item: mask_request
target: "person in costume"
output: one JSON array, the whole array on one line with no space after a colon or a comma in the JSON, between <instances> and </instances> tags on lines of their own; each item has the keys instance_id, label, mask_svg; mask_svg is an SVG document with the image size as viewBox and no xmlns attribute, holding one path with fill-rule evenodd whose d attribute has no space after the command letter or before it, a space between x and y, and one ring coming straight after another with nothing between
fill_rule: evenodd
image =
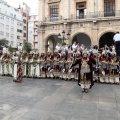
<instances>
[{"instance_id":1,"label":"person in costume","mask_svg":"<svg viewBox=\"0 0 120 120\"><path fill-rule=\"evenodd\" d=\"M73 60L72 53L73 55L72 51L69 51L68 54L67 63L66 67L67 71L67 80L69 81L70 80L74 80L74 76L75 78L74 73L74 68L70 69L68 68L73 64Z\"/></svg>"},{"instance_id":2,"label":"person in costume","mask_svg":"<svg viewBox=\"0 0 120 120\"><path fill-rule=\"evenodd\" d=\"M15 60L14 73L14 80L12 81L19 83L21 83L23 79L22 73L22 69L21 64L22 64L21 57L20 53L17 54L19 55L14 58Z\"/></svg>"},{"instance_id":3,"label":"person in costume","mask_svg":"<svg viewBox=\"0 0 120 120\"><path fill-rule=\"evenodd\" d=\"M55 50L54 53L53 68L53 72L54 76L55 79L59 78L59 55L57 50Z\"/></svg>"},{"instance_id":4,"label":"person in costume","mask_svg":"<svg viewBox=\"0 0 120 120\"><path fill-rule=\"evenodd\" d=\"M100 61L99 59L100 63L100 82L103 83L110 83L109 79L110 71L110 57L108 55L107 51L104 49L101 56L100 57Z\"/></svg>"},{"instance_id":5,"label":"person in costume","mask_svg":"<svg viewBox=\"0 0 120 120\"><path fill-rule=\"evenodd\" d=\"M110 74L109 79L111 80L109 80L111 84L116 83L114 84L119 84L119 68L118 70L119 64L119 59L118 59L115 51L112 51L110 59Z\"/></svg>"},{"instance_id":6,"label":"person in costume","mask_svg":"<svg viewBox=\"0 0 120 120\"><path fill-rule=\"evenodd\" d=\"M43 53L41 53L40 58L40 77L42 78L46 78L47 77L46 72L46 55Z\"/></svg>"},{"instance_id":7,"label":"person in costume","mask_svg":"<svg viewBox=\"0 0 120 120\"><path fill-rule=\"evenodd\" d=\"M86 94L93 85L94 85L93 78L93 68L92 68L94 63L95 65L96 63L96 62L93 58L89 56L89 52L86 50L85 50L82 55L82 57L76 60L74 64L71 64L73 65L69 68L71 68L78 64L79 65L78 74L78 85L81 86L82 90L82 92L86 92Z\"/></svg>"}]
</instances>

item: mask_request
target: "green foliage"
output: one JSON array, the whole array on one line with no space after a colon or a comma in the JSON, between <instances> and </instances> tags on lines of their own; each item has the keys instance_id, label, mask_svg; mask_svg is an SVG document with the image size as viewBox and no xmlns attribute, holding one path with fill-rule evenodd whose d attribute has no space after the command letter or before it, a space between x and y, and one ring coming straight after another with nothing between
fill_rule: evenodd
<instances>
[{"instance_id":1,"label":"green foliage","mask_svg":"<svg viewBox=\"0 0 120 120\"><path fill-rule=\"evenodd\" d=\"M32 47L31 43L25 42L23 46L23 50L29 53L32 49Z\"/></svg>"},{"instance_id":2,"label":"green foliage","mask_svg":"<svg viewBox=\"0 0 120 120\"><path fill-rule=\"evenodd\" d=\"M62 45L66 45L66 43L64 42L62 42Z\"/></svg>"},{"instance_id":3,"label":"green foliage","mask_svg":"<svg viewBox=\"0 0 120 120\"><path fill-rule=\"evenodd\" d=\"M5 39L0 39L0 49L1 51L3 47L8 47L8 45L9 41Z\"/></svg>"},{"instance_id":4,"label":"green foliage","mask_svg":"<svg viewBox=\"0 0 120 120\"><path fill-rule=\"evenodd\" d=\"M8 47L9 52L12 53L13 53L14 50L11 45Z\"/></svg>"}]
</instances>

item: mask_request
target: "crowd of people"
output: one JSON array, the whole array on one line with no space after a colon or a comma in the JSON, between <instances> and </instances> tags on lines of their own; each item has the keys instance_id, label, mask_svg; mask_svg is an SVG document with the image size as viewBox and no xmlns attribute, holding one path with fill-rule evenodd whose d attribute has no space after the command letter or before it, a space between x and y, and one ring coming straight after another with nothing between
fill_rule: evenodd
<instances>
[{"instance_id":1,"label":"crowd of people","mask_svg":"<svg viewBox=\"0 0 120 120\"><path fill-rule=\"evenodd\" d=\"M31 51L30 53L22 52L18 51L11 54L7 53L2 53L2 51L0 51L0 74L3 76L13 76L15 82L21 82L23 77L36 78L43 78L60 79L67 80L78 81L78 85L82 87L82 92L88 92L89 89L94 85L94 81L102 83L119 84L120 63L115 51L115 47L114 46L108 47L106 44L104 48L99 49L97 45L96 46L92 46L89 50L82 44L81 46L75 42L74 42L72 46L66 45L62 45L58 43L55 48L54 54L50 51L45 54L46 53L40 53L36 51L34 52Z\"/></svg>"}]
</instances>

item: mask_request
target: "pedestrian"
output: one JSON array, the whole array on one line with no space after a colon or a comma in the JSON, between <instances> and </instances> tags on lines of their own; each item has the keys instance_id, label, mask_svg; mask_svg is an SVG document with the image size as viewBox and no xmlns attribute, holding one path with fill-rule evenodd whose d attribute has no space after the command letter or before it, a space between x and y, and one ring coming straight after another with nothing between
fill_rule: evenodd
<instances>
[{"instance_id":1,"label":"pedestrian","mask_svg":"<svg viewBox=\"0 0 120 120\"><path fill-rule=\"evenodd\" d=\"M117 33L115 34L113 39L115 44L115 48L117 55L117 56L120 61L120 33L119 32L115 32Z\"/></svg>"}]
</instances>

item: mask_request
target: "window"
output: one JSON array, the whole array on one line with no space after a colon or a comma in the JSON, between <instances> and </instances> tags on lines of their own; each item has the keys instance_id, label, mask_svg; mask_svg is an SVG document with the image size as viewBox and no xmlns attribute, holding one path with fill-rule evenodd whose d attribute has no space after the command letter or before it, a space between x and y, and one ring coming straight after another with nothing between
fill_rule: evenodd
<instances>
[{"instance_id":1,"label":"window","mask_svg":"<svg viewBox=\"0 0 120 120\"><path fill-rule=\"evenodd\" d=\"M11 23L14 24L14 20L11 19Z\"/></svg>"},{"instance_id":2,"label":"window","mask_svg":"<svg viewBox=\"0 0 120 120\"><path fill-rule=\"evenodd\" d=\"M17 28L17 32L23 33L22 32L22 30L18 29Z\"/></svg>"},{"instance_id":3,"label":"window","mask_svg":"<svg viewBox=\"0 0 120 120\"><path fill-rule=\"evenodd\" d=\"M6 25L6 29L9 30L9 25Z\"/></svg>"},{"instance_id":4,"label":"window","mask_svg":"<svg viewBox=\"0 0 120 120\"><path fill-rule=\"evenodd\" d=\"M14 37L14 34L11 34L11 39L15 38Z\"/></svg>"},{"instance_id":5,"label":"window","mask_svg":"<svg viewBox=\"0 0 120 120\"><path fill-rule=\"evenodd\" d=\"M79 19L84 19L86 14L86 2L78 2L80 3L76 3L76 18Z\"/></svg>"},{"instance_id":6,"label":"window","mask_svg":"<svg viewBox=\"0 0 120 120\"><path fill-rule=\"evenodd\" d=\"M12 41L10 41L10 43L12 46L14 42Z\"/></svg>"},{"instance_id":7,"label":"window","mask_svg":"<svg viewBox=\"0 0 120 120\"><path fill-rule=\"evenodd\" d=\"M26 33L24 33L24 37L26 37Z\"/></svg>"},{"instance_id":8,"label":"window","mask_svg":"<svg viewBox=\"0 0 120 120\"><path fill-rule=\"evenodd\" d=\"M17 36L17 39L20 39L20 36Z\"/></svg>"},{"instance_id":9,"label":"window","mask_svg":"<svg viewBox=\"0 0 120 120\"><path fill-rule=\"evenodd\" d=\"M20 26L23 26L22 22L21 24L20 22Z\"/></svg>"},{"instance_id":10,"label":"window","mask_svg":"<svg viewBox=\"0 0 120 120\"><path fill-rule=\"evenodd\" d=\"M2 20L4 20L4 16L1 15L0 18Z\"/></svg>"},{"instance_id":11,"label":"window","mask_svg":"<svg viewBox=\"0 0 120 120\"><path fill-rule=\"evenodd\" d=\"M6 33L6 37L8 38L9 37L9 33Z\"/></svg>"},{"instance_id":12,"label":"window","mask_svg":"<svg viewBox=\"0 0 120 120\"><path fill-rule=\"evenodd\" d=\"M23 11L23 16L26 17L26 13L24 12Z\"/></svg>"},{"instance_id":13,"label":"window","mask_svg":"<svg viewBox=\"0 0 120 120\"><path fill-rule=\"evenodd\" d=\"M13 32L14 31L14 27L11 27L11 31Z\"/></svg>"},{"instance_id":14,"label":"window","mask_svg":"<svg viewBox=\"0 0 120 120\"><path fill-rule=\"evenodd\" d=\"M26 20L24 20L23 21L26 25Z\"/></svg>"},{"instance_id":15,"label":"window","mask_svg":"<svg viewBox=\"0 0 120 120\"><path fill-rule=\"evenodd\" d=\"M14 18L16 18L16 15L14 15Z\"/></svg>"},{"instance_id":16,"label":"window","mask_svg":"<svg viewBox=\"0 0 120 120\"><path fill-rule=\"evenodd\" d=\"M6 22L9 22L9 18L6 18Z\"/></svg>"},{"instance_id":17,"label":"window","mask_svg":"<svg viewBox=\"0 0 120 120\"><path fill-rule=\"evenodd\" d=\"M26 26L24 26L23 30L26 30Z\"/></svg>"},{"instance_id":18,"label":"window","mask_svg":"<svg viewBox=\"0 0 120 120\"><path fill-rule=\"evenodd\" d=\"M0 31L0 35L3 36L4 34L4 32Z\"/></svg>"},{"instance_id":19,"label":"window","mask_svg":"<svg viewBox=\"0 0 120 120\"><path fill-rule=\"evenodd\" d=\"M104 15L105 17L110 16L115 16L115 0L104 0Z\"/></svg>"},{"instance_id":20,"label":"window","mask_svg":"<svg viewBox=\"0 0 120 120\"><path fill-rule=\"evenodd\" d=\"M57 5L55 6L50 6L50 18L55 18L59 16L59 6Z\"/></svg>"}]
</instances>

